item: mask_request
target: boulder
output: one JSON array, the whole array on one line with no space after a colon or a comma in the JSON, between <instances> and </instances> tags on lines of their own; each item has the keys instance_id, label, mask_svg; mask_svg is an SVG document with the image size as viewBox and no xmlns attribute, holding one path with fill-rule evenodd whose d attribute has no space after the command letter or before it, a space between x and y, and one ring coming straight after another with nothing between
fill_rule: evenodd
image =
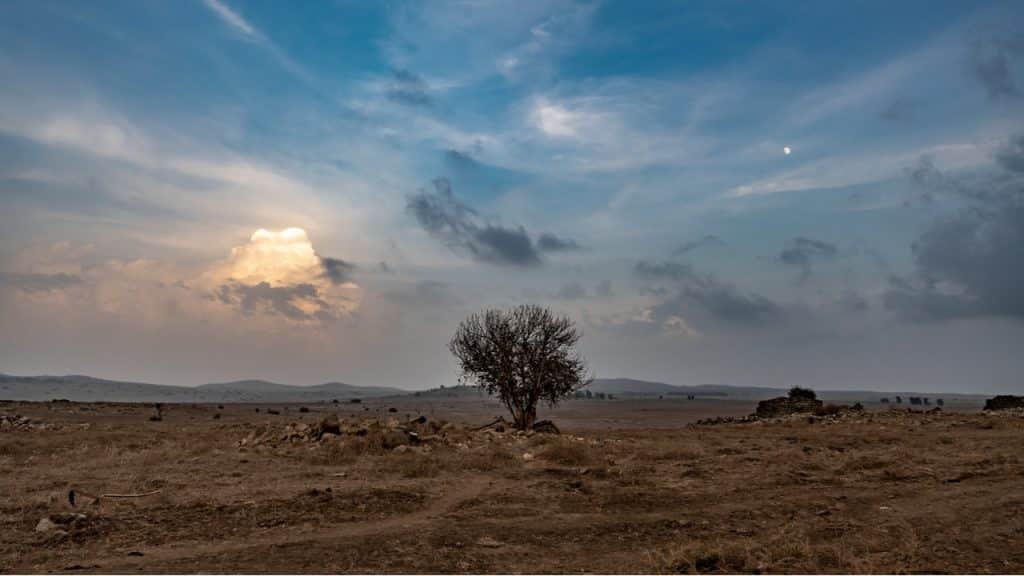
<instances>
[{"instance_id":1,"label":"boulder","mask_svg":"<svg viewBox=\"0 0 1024 576\"><path fill-rule=\"evenodd\" d=\"M537 433L554 434L560 434L560 431L556 425L550 420L542 420L534 423L532 427L532 430Z\"/></svg>"}]
</instances>

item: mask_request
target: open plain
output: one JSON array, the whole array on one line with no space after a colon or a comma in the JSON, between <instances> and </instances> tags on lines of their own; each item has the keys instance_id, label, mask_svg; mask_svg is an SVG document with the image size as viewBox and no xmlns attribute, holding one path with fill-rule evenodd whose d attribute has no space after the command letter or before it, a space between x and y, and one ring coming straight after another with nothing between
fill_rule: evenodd
<instances>
[{"instance_id":1,"label":"open plain","mask_svg":"<svg viewBox=\"0 0 1024 576\"><path fill-rule=\"evenodd\" d=\"M0 402L0 543L0 570L7 572L579 572L935 572L1024 573L1024 413L983 413L976 410L915 412L874 405L859 413L718 424L694 424L700 418L750 414L753 402L664 400L571 401L541 415L560 426L562 434L520 434L494 427L473 430L503 413L498 405L477 397L407 397L350 404L272 405L167 405L156 422L152 405ZM423 432L414 443L394 441L388 430L414 420ZM344 423L340 434L309 434L324 421Z\"/></svg>"}]
</instances>

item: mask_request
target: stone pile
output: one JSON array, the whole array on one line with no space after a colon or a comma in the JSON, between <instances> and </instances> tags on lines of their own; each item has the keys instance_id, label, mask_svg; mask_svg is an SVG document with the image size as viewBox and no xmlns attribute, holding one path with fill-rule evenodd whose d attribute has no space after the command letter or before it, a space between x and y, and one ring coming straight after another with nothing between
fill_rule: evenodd
<instances>
[{"instance_id":1,"label":"stone pile","mask_svg":"<svg viewBox=\"0 0 1024 576\"><path fill-rule=\"evenodd\" d=\"M346 420L329 417L315 423L290 423L282 428L264 427L253 431L237 443L241 449L295 445L319 446L334 443L374 443L386 450L404 451L413 448L429 451L431 446L443 445L465 448L478 444L500 441L506 439L524 438L543 433L558 434L558 428L549 421L540 421L529 431L509 430L501 419L489 425L477 428L471 428L442 420L434 420L420 416L414 419L406 421L390 418L384 421L374 418Z\"/></svg>"},{"instance_id":2,"label":"stone pile","mask_svg":"<svg viewBox=\"0 0 1024 576\"><path fill-rule=\"evenodd\" d=\"M48 430L58 428L56 426L15 414L11 415L5 414L0 416L0 430L20 430L24 431L35 430Z\"/></svg>"}]
</instances>

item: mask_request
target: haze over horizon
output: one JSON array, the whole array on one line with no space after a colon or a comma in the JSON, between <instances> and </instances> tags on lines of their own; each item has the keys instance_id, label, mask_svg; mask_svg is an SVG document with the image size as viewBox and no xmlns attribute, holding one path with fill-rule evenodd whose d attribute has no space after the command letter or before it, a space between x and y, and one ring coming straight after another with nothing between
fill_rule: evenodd
<instances>
[{"instance_id":1,"label":"haze over horizon","mask_svg":"<svg viewBox=\"0 0 1024 576\"><path fill-rule=\"evenodd\" d=\"M456 366L445 346L461 318L484 307L537 303L574 318L583 331L582 350L597 377L624 377L678 384L984 393L1024 392L1024 40L1024 5L1019 2L522 2L359 3L190 0L179 2L0 2L0 299L0 373L81 374L110 379L188 385L253 378L292 384L339 382L417 390L456 383Z\"/></svg>"}]
</instances>

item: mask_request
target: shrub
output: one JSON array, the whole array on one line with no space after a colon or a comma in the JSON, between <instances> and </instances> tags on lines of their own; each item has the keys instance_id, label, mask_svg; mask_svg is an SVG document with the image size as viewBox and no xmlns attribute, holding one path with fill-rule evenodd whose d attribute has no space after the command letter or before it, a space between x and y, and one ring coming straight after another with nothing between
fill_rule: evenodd
<instances>
[{"instance_id":1,"label":"shrub","mask_svg":"<svg viewBox=\"0 0 1024 576\"><path fill-rule=\"evenodd\" d=\"M789 398L795 400L814 400L817 398L815 393L812 389L795 386L789 390L788 395Z\"/></svg>"}]
</instances>

